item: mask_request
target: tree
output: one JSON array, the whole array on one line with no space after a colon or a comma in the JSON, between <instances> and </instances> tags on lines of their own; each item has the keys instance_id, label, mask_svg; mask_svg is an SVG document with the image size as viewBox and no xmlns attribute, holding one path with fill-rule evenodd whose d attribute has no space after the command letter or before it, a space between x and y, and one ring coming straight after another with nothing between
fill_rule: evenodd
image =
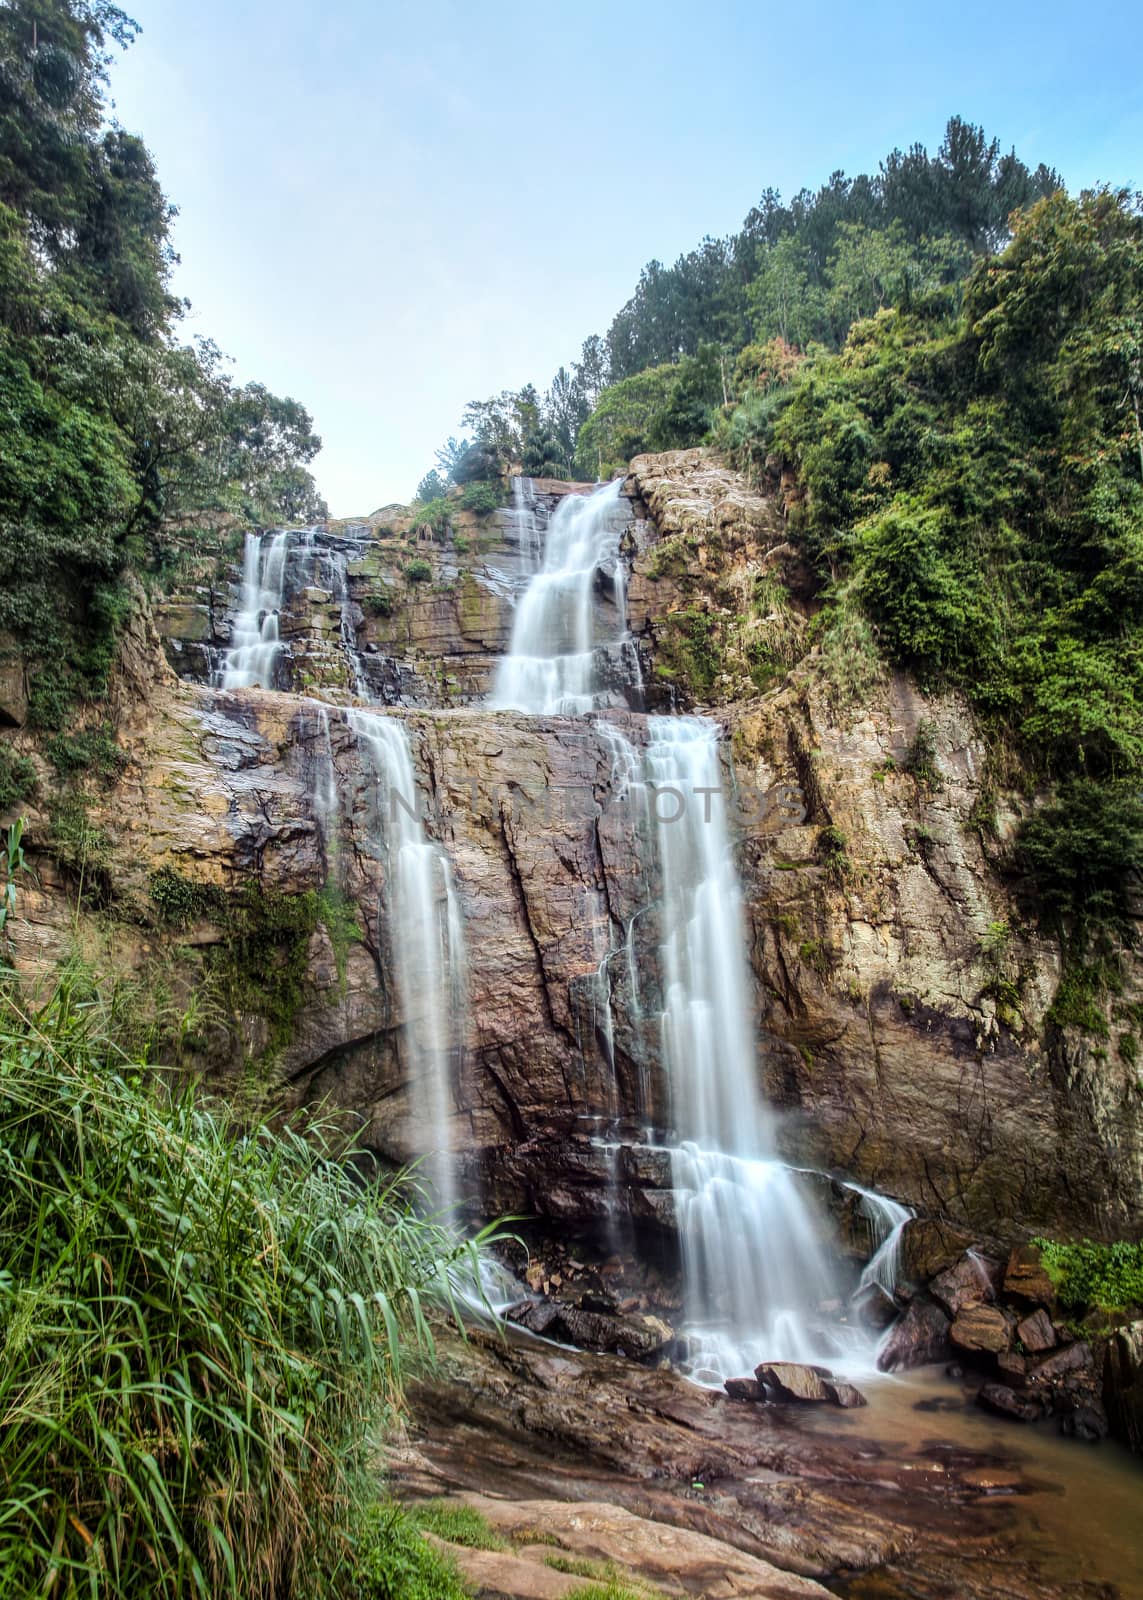
<instances>
[{"instance_id":1,"label":"tree","mask_svg":"<svg viewBox=\"0 0 1143 1600\"><path fill-rule=\"evenodd\" d=\"M758 272L746 292L755 338L761 343L775 337L803 349L822 328L824 312L823 295L811 282L807 252L798 237L791 232L772 244L759 248Z\"/></svg>"}]
</instances>

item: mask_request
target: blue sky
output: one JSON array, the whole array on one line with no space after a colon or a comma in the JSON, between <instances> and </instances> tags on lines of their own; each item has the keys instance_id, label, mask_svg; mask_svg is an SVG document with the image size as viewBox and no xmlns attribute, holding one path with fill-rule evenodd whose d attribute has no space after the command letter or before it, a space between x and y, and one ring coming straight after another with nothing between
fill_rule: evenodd
<instances>
[{"instance_id":1,"label":"blue sky","mask_svg":"<svg viewBox=\"0 0 1143 1600\"><path fill-rule=\"evenodd\" d=\"M149 142L169 197L178 205L176 290L194 302L188 330L212 336L233 358L239 379L256 378L308 405L325 443L314 470L336 516L410 497L469 399L549 378L626 300L646 259L670 261L702 238L735 230L763 188L815 187L834 169L873 170L888 149L918 140L935 149L950 113L979 122L1029 161L1054 163L1073 189L1101 180L1143 187L1143 8L1130 4L970 3L950 6L708 0L702 6L623 0L372 3L362 0L124 0L145 31L113 73L117 118Z\"/></svg>"}]
</instances>

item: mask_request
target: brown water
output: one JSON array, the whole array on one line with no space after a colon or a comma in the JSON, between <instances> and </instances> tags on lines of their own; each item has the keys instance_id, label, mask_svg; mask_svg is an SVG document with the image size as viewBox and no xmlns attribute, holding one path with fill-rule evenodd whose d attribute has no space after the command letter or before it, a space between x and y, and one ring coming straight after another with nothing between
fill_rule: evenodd
<instances>
[{"instance_id":1,"label":"brown water","mask_svg":"<svg viewBox=\"0 0 1143 1600\"><path fill-rule=\"evenodd\" d=\"M804 1409L806 1431L827 1430L835 1439L842 1433L859 1448L861 1440L904 1455L921 1475L938 1462L926 1460L926 1453L954 1446L987 1452L999 1461L995 1473L982 1472L981 1489L1005 1500L1000 1519L1007 1539L1038 1562L1044 1579L1060 1583L1083 1581L1115 1585L1122 1600L1143 1600L1143 1462L1110 1439L1095 1446L1061 1436L1054 1421L1028 1426L993 1417L965 1399L969 1393L945 1376L942 1368L925 1368L897 1376L867 1380L862 1384L870 1403L866 1408L827 1415ZM1013 1462L1034 1485L1033 1492L1015 1494L1003 1461Z\"/></svg>"}]
</instances>

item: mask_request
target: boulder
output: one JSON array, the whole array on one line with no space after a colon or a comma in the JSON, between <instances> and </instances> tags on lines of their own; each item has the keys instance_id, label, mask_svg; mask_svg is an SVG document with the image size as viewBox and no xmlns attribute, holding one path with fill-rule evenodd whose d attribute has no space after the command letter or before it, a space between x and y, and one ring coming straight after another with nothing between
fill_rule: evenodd
<instances>
[{"instance_id":1,"label":"boulder","mask_svg":"<svg viewBox=\"0 0 1143 1600\"><path fill-rule=\"evenodd\" d=\"M1013 1327L1011 1322L998 1307L980 1304L969 1304L961 1309L952 1324L949 1337L955 1346L965 1352L997 1355L1010 1349L1013 1341Z\"/></svg>"},{"instance_id":2,"label":"boulder","mask_svg":"<svg viewBox=\"0 0 1143 1600\"><path fill-rule=\"evenodd\" d=\"M756 1380L779 1400L806 1403L829 1403L847 1409L867 1405L866 1397L855 1386L835 1377L827 1368L814 1365L784 1362L761 1363L756 1369Z\"/></svg>"},{"instance_id":3,"label":"boulder","mask_svg":"<svg viewBox=\"0 0 1143 1600\"><path fill-rule=\"evenodd\" d=\"M833 1377L828 1368L789 1362L761 1363L755 1370L756 1379L781 1400L808 1403L828 1403L831 1399L825 1380Z\"/></svg>"},{"instance_id":4,"label":"boulder","mask_svg":"<svg viewBox=\"0 0 1143 1600\"><path fill-rule=\"evenodd\" d=\"M1022 1354L1015 1352L1004 1352L997 1355L996 1365L1002 1379L1014 1387L1022 1387L1025 1381L1027 1368L1027 1358Z\"/></svg>"},{"instance_id":5,"label":"boulder","mask_svg":"<svg viewBox=\"0 0 1143 1600\"><path fill-rule=\"evenodd\" d=\"M537 1301L524 1301L508 1309L505 1315L511 1321L542 1337L574 1345L581 1349L621 1355L642 1362L663 1353L674 1337L672 1329L659 1318L652 1316L625 1316L585 1310L578 1306L550 1299Z\"/></svg>"},{"instance_id":6,"label":"boulder","mask_svg":"<svg viewBox=\"0 0 1143 1600\"><path fill-rule=\"evenodd\" d=\"M1055 1304L1055 1290L1043 1265L1040 1249L1034 1245L1028 1244L1013 1248L1004 1274L1003 1289L1006 1296L1050 1309Z\"/></svg>"},{"instance_id":7,"label":"boulder","mask_svg":"<svg viewBox=\"0 0 1143 1600\"><path fill-rule=\"evenodd\" d=\"M823 1380L827 1395L835 1405L846 1409L863 1407L868 1404L867 1396L854 1385L837 1377Z\"/></svg>"},{"instance_id":8,"label":"boulder","mask_svg":"<svg viewBox=\"0 0 1143 1600\"><path fill-rule=\"evenodd\" d=\"M1106 1438L1109 1431L1108 1419L1099 1410L1092 1406L1080 1404L1061 1417L1059 1427L1061 1434L1090 1443L1097 1443Z\"/></svg>"},{"instance_id":9,"label":"boulder","mask_svg":"<svg viewBox=\"0 0 1143 1600\"><path fill-rule=\"evenodd\" d=\"M1016 1335L1025 1351L1033 1355L1039 1354L1054 1348L1057 1342L1055 1330L1050 1318L1042 1308L1038 1308L1033 1312L1025 1317L1017 1324Z\"/></svg>"},{"instance_id":10,"label":"boulder","mask_svg":"<svg viewBox=\"0 0 1143 1600\"><path fill-rule=\"evenodd\" d=\"M1085 1342L1079 1341L1064 1346L1028 1362L1027 1370L1028 1381L1034 1383L1052 1383L1069 1375L1089 1370L1093 1363L1091 1347Z\"/></svg>"},{"instance_id":11,"label":"boulder","mask_svg":"<svg viewBox=\"0 0 1143 1600\"><path fill-rule=\"evenodd\" d=\"M1103 1378L1103 1396L1112 1432L1133 1451L1143 1454L1143 1319L1115 1330L1108 1341Z\"/></svg>"},{"instance_id":12,"label":"boulder","mask_svg":"<svg viewBox=\"0 0 1143 1600\"><path fill-rule=\"evenodd\" d=\"M994 1302L1004 1275L1004 1263L969 1250L965 1252L954 1265L939 1273L929 1284L929 1292L950 1317L955 1319L963 1307L973 1303Z\"/></svg>"},{"instance_id":13,"label":"boulder","mask_svg":"<svg viewBox=\"0 0 1143 1600\"><path fill-rule=\"evenodd\" d=\"M998 1383L986 1383L978 1393L977 1404L995 1414L1026 1422L1038 1420L1043 1411L1039 1403L1015 1392L1008 1386Z\"/></svg>"},{"instance_id":14,"label":"boulder","mask_svg":"<svg viewBox=\"0 0 1143 1600\"><path fill-rule=\"evenodd\" d=\"M724 1380L724 1389L731 1398L739 1400L757 1403L766 1401L766 1393L765 1386L755 1377L740 1377Z\"/></svg>"},{"instance_id":15,"label":"boulder","mask_svg":"<svg viewBox=\"0 0 1143 1600\"><path fill-rule=\"evenodd\" d=\"M942 1309L933 1301L918 1296L887 1334L878 1353L877 1364L881 1371L905 1370L932 1362L947 1360L951 1353L949 1336L950 1320Z\"/></svg>"},{"instance_id":16,"label":"boulder","mask_svg":"<svg viewBox=\"0 0 1143 1600\"><path fill-rule=\"evenodd\" d=\"M883 1329L891 1325L900 1313L900 1307L892 1295L877 1283L870 1283L858 1291L851 1303L853 1313L865 1326L876 1329Z\"/></svg>"}]
</instances>

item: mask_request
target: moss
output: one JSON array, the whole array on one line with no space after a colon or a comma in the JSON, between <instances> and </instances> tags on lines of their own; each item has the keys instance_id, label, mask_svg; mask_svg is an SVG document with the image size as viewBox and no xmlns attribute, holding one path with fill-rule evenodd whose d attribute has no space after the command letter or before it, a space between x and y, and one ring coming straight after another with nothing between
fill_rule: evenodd
<instances>
[{"instance_id":1,"label":"moss","mask_svg":"<svg viewBox=\"0 0 1143 1600\"><path fill-rule=\"evenodd\" d=\"M939 789L944 781L937 765L937 748L935 727L928 718L921 720L902 764L904 770L932 789Z\"/></svg>"},{"instance_id":2,"label":"moss","mask_svg":"<svg viewBox=\"0 0 1143 1600\"><path fill-rule=\"evenodd\" d=\"M45 744L45 754L61 779L65 780L83 773L90 773L103 778L116 779L123 771L127 762L127 757L116 740L114 730L107 722L96 728L86 729L68 734L58 734Z\"/></svg>"},{"instance_id":3,"label":"moss","mask_svg":"<svg viewBox=\"0 0 1143 1600\"><path fill-rule=\"evenodd\" d=\"M50 806L48 845L58 864L79 881L81 898L87 893L95 893L97 897L106 889L112 851L112 841L107 831L92 824L89 816L87 799L83 794L74 792L56 797Z\"/></svg>"},{"instance_id":4,"label":"moss","mask_svg":"<svg viewBox=\"0 0 1143 1600\"><path fill-rule=\"evenodd\" d=\"M1110 994L1118 992L1122 985L1122 977L1118 962L1111 957L1105 957L1087 962L1071 962L1065 967L1046 1020L1059 1028L1074 1027L1104 1040L1110 1038L1110 1029L1106 1012L1106 1000Z\"/></svg>"},{"instance_id":5,"label":"moss","mask_svg":"<svg viewBox=\"0 0 1143 1600\"><path fill-rule=\"evenodd\" d=\"M830 953L820 939L814 938L803 941L799 946L799 955L802 961L820 976L825 977L830 973L832 965Z\"/></svg>"},{"instance_id":6,"label":"moss","mask_svg":"<svg viewBox=\"0 0 1143 1600\"><path fill-rule=\"evenodd\" d=\"M715 620L709 613L691 608L667 614L660 622L660 650L666 670L662 675L681 682L695 699L707 698L713 688L720 668Z\"/></svg>"},{"instance_id":7,"label":"moss","mask_svg":"<svg viewBox=\"0 0 1143 1600\"><path fill-rule=\"evenodd\" d=\"M34 790L36 782L35 768L28 757L9 749L7 745L0 744L0 814L10 810Z\"/></svg>"},{"instance_id":8,"label":"moss","mask_svg":"<svg viewBox=\"0 0 1143 1600\"><path fill-rule=\"evenodd\" d=\"M224 892L215 885L199 883L184 876L171 866L165 865L150 875L150 895L163 921L174 928L184 929L193 923L211 917L217 918L225 914L226 902Z\"/></svg>"},{"instance_id":9,"label":"moss","mask_svg":"<svg viewBox=\"0 0 1143 1600\"><path fill-rule=\"evenodd\" d=\"M821 830L816 845L816 854L830 881L838 887L843 887L852 875L852 863L847 851L847 839L843 831L831 823Z\"/></svg>"},{"instance_id":10,"label":"moss","mask_svg":"<svg viewBox=\"0 0 1143 1600\"><path fill-rule=\"evenodd\" d=\"M340 991L344 993L349 948L362 939L355 904L334 885L328 883L317 895L317 918L325 928L333 948L338 974Z\"/></svg>"}]
</instances>

